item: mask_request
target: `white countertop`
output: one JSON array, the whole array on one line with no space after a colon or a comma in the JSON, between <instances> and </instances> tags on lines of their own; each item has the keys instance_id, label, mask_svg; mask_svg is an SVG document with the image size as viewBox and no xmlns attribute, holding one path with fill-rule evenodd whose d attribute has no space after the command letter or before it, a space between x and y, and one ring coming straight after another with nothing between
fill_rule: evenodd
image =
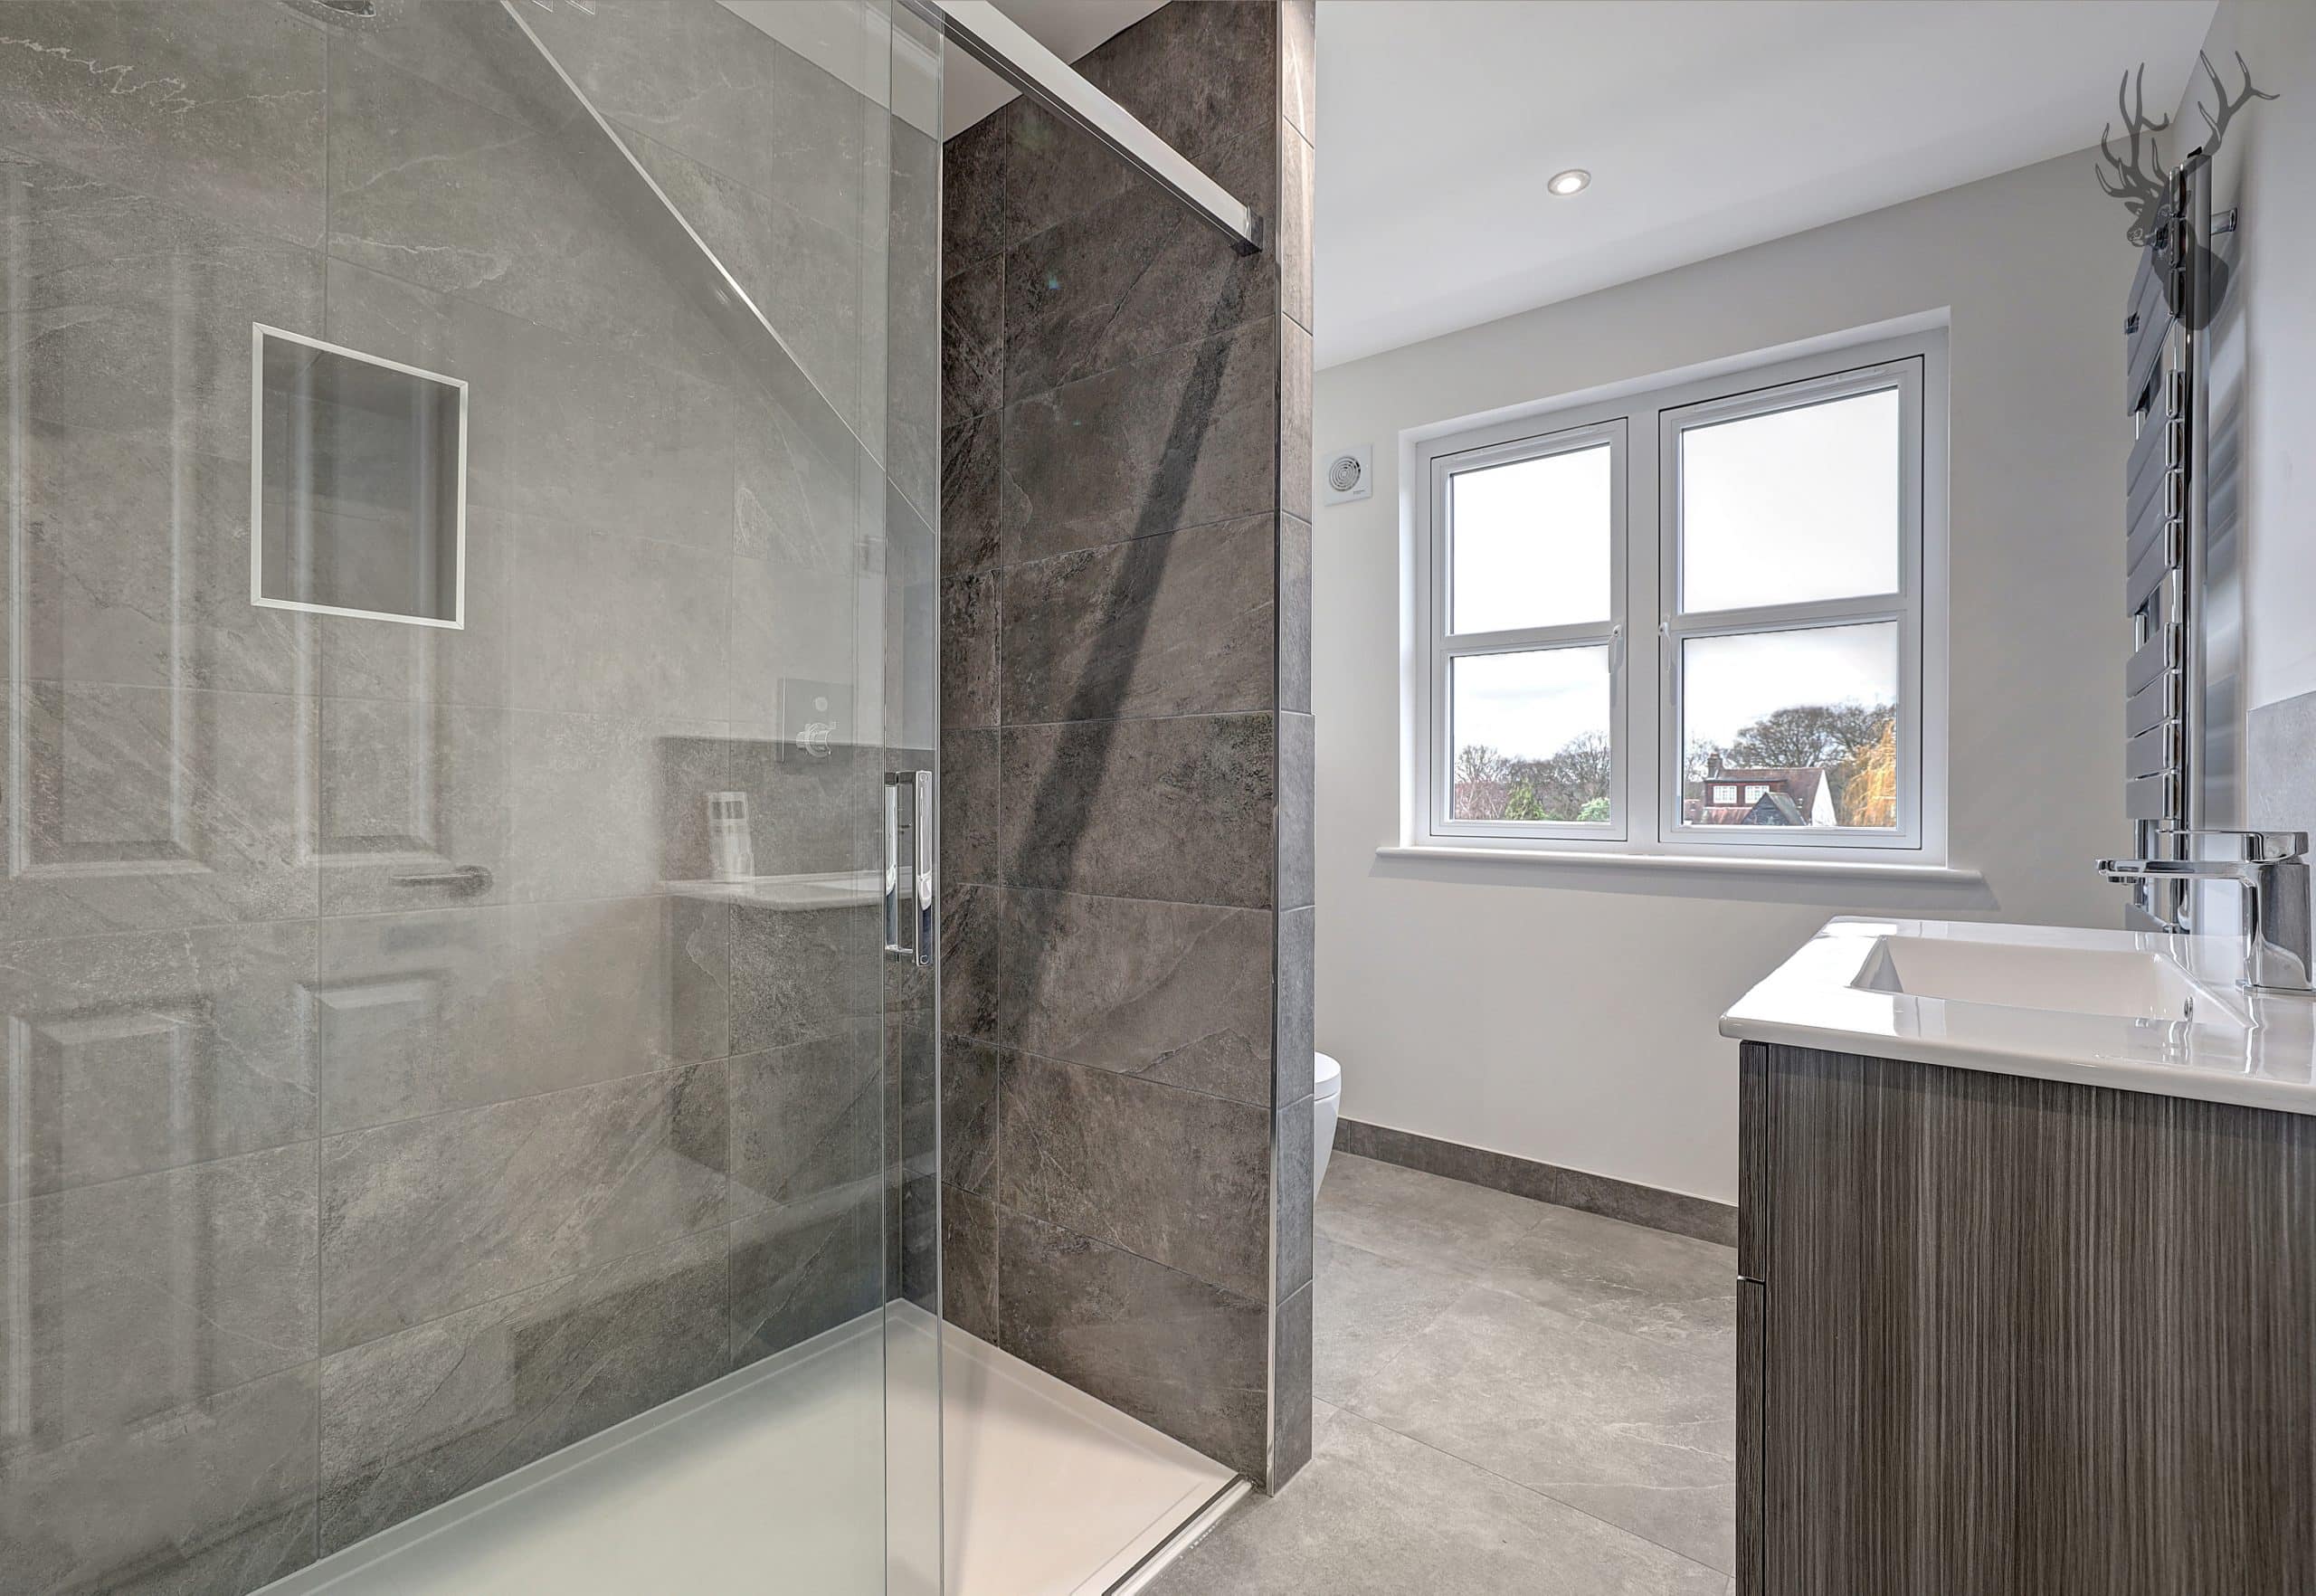
<instances>
[{"instance_id":1,"label":"white countertop","mask_svg":"<svg viewBox=\"0 0 2316 1596\"><path fill-rule=\"evenodd\" d=\"M2247 993L2233 985L2242 952L2240 939L2024 926L1837 917L1722 1017L1720 1032L1732 1038L2316 1114L2316 1001L2302 995ZM2140 1012L2067 1011L2068 993L2086 1007L2128 1010L2141 994Z\"/></svg>"}]
</instances>

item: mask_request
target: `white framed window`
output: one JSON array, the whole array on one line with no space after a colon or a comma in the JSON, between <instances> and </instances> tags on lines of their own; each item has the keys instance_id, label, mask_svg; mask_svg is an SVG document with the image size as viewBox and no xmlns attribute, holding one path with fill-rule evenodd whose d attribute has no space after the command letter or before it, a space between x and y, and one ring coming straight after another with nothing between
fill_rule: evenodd
<instances>
[{"instance_id":1,"label":"white framed window","mask_svg":"<svg viewBox=\"0 0 2316 1596\"><path fill-rule=\"evenodd\" d=\"M1409 651L1408 841L1419 847L1938 865L1945 863L1945 347L1942 329L1632 390L1431 437L1413 445L1410 614L1425 645Z\"/></svg>"}]
</instances>

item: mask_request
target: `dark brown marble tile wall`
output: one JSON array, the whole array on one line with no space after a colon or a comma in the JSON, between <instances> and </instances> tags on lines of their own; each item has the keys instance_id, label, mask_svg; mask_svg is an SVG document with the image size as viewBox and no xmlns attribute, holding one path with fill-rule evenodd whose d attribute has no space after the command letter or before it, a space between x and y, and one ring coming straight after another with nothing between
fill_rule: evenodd
<instances>
[{"instance_id":1,"label":"dark brown marble tile wall","mask_svg":"<svg viewBox=\"0 0 2316 1596\"><path fill-rule=\"evenodd\" d=\"M1263 1478L1266 1460L1268 1312L1265 1306L1096 1239L1004 1209L999 1213L1000 1345L1253 1478Z\"/></svg>"},{"instance_id":2,"label":"dark brown marble tile wall","mask_svg":"<svg viewBox=\"0 0 2316 1596\"><path fill-rule=\"evenodd\" d=\"M1005 571L1002 603L1002 717L1007 725L1258 710L1272 707L1277 629L1275 608L1277 518L1255 516L1016 565Z\"/></svg>"},{"instance_id":3,"label":"dark brown marble tile wall","mask_svg":"<svg viewBox=\"0 0 2316 1596\"><path fill-rule=\"evenodd\" d=\"M1276 509L1279 392L1276 317L1189 344L1014 402L1002 412L1000 443L1000 518L1002 554L1008 563Z\"/></svg>"},{"instance_id":4,"label":"dark brown marble tile wall","mask_svg":"<svg viewBox=\"0 0 2316 1596\"><path fill-rule=\"evenodd\" d=\"M1004 1206L1113 1243L1245 1297L1263 1298L1267 1290L1270 1124L1268 1111L1099 1069L1017 1054L1009 1057L1001 1083L1001 1135L1008 1154L1000 1170L999 1196Z\"/></svg>"},{"instance_id":5,"label":"dark brown marble tile wall","mask_svg":"<svg viewBox=\"0 0 2316 1596\"><path fill-rule=\"evenodd\" d=\"M1268 4L1167 5L1078 62L1081 71L1267 219L1270 247L1244 257L1085 136L1019 100L950 142L944 165L951 330L944 389L943 571L950 582L944 750L952 803L944 926L946 1015L954 1092L945 1148L950 1317L1274 1487L1307 1456L1310 1107L1309 930L1307 868L1309 496L1281 479L1308 450L1308 228L1310 21ZM1002 587L993 651L970 576L986 573ZM1300 1326L1273 1323L1281 1298L1301 1301ZM994 1078L997 1127L984 1131L979 1104ZM994 653L995 699L983 717L982 670ZM1002 405L987 414L993 337ZM1288 1390L1276 1404L1267 1384L1275 1350Z\"/></svg>"},{"instance_id":6,"label":"dark brown marble tile wall","mask_svg":"<svg viewBox=\"0 0 2316 1596\"><path fill-rule=\"evenodd\" d=\"M1000 746L1004 870L1010 886L1264 907L1270 906L1275 728L1271 715L1080 722L1003 728Z\"/></svg>"},{"instance_id":7,"label":"dark brown marble tile wall","mask_svg":"<svg viewBox=\"0 0 2316 1596\"><path fill-rule=\"evenodd\" d=\"M1002 397L1009 403L1271 315L1277 306L1277 274L1270 260L1220 247L1212 229L1172 196L1147 184L1139 184L1017 244L1003 257Z\"/></svg>"},{"instance_id":8,"label":"dark brown marble tile wall","mask_svg":"<svg viewBox=\"0 0 2316 1596\"><path fill-rule=\"evenodd\" d=\"M1274 989L1268 944L1275 917L1262 910L1054 892L1009 891L1001 1011L1007 1044L1030 1052L1257 1106L1271 1103L1270 1031Z\"/></svg>"}]
</instances>

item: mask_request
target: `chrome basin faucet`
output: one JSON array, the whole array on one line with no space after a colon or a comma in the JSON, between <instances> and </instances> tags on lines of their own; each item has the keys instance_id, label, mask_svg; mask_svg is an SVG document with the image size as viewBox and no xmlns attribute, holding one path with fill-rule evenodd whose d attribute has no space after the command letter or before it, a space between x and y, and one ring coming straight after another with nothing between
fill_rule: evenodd
<instances>
[{"instance_id":1,"label":"chrome basin faucet","mask_svg":"<svg viewBox=\"0 0 2316 1596\"><path fill-rule=\"evenodd\" d=\"M2308 993L2311 989L2311 879L2307 860L2309 834L2298 831L2182 831L2183 838L2225 843L2230 856L2217 859L2101 860L2097 868L2111 882L2159 878L2235 881L2242 886L2245 961L2238 984L2251 991Z\"/></svg>"}]
</instances>

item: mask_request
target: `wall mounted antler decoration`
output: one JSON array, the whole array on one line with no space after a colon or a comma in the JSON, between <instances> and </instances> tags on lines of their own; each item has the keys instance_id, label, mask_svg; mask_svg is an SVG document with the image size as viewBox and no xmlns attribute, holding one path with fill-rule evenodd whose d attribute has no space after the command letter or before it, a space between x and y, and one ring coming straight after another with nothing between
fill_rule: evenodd
<instances>
[{"instance_id":1,"label":"wall mounted antler decoration","mask_svg":"<svg viewBox=\"0 0 2316 1596\"><path fill-rule=\"evenodd\" d=\"M2105 165L2095 173L2103 191L2126 202L2133 216L2126 236L2140 248L2159 240L2165 223L2173 219L2173 185L2180 168L2165 168L2159 157L2156 137L2171 128L2170 117L2149 118L2144 106L2144 63L2135 75L2126 71L2118 89L2118 109L2123 120L2124 146L2120 154L2113 145L2113 123L2103 126L2100 147ZM2280 96L2257 90L2240 52L2235 57L2244 81L2240 90L2230 92L2206 54L2199 52L2198 61L2219 100L2216 115L2199 100L2197 108L2210 129L2207 140L2183 161L2208 162L2216 152L2234 117L2253 100L2275 100Z\"/></svg>"}]
</instances>

